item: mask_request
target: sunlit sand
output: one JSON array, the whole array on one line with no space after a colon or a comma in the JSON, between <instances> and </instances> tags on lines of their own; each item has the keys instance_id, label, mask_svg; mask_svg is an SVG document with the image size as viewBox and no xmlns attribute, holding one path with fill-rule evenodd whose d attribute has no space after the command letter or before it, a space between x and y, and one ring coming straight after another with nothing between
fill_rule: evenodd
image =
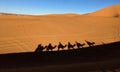
<instances>
[{"instance_id":1,"label":"sunlit sand","mask_svg":"<svg viewBox=\"0 0 120 72\"><path fill-rule=\"evenodd\" d=\"M102 44L102 42L106 43L111 42L118 41L120 37L119 34L120 30L120 5L115 5L97 11L89 14L84 15L72 14L56 14L46 15L30 16L14 15L10 15L0 14L0 53L8 53L23 52L34 51L38 44L41 43L44 45L47 45L48 43L52 43L53 45L58 44L59 41L63 43L63 44L67 44L68 40L69 41L72 43L74 43L76 41L83 43L85 42L84 40L92 41L96 43L97 44Z\"/></svg>"}]
</instances>

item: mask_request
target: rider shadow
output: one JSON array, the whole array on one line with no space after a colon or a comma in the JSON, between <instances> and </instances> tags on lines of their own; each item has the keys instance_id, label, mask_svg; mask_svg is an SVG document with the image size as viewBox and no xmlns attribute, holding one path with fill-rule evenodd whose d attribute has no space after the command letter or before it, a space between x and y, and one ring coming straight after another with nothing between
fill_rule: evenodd
<instances>
[{"instance_id":1,"label":"rider shadow","mask_svg":"<svg viewBox=\"0 0 120 72\"><path fill-rule=\"evenodd\" d=\"M68 45L68 50L73 49L75 49L73 48L77 45L75 44L71 44L69 41L68 43L67 47Z\"/></svg>"},{"instance_id":2,"label":"rider shadow","mask_svg":"<svg viewBox=\"0 0 120 72\"><path fill-rule=\"evenodd\" d=\"M42 44L39 44L35 51L35 52L39 53L37 52L43 52L43 50L47 47L42 46Z\"/></svg>"},{"instance_id":3,"label":"rider shadow","mask_svg":"<svg viewBox=\"0 0 120 72\"><path fill-rule=\"evenodd\" d=\"M89 47L93 47L95 43L96 42L92 42L85 40L85 41Z\"/></svg>"},{"instance_id":4,"label":"rider shadow","mask_svg":"<svg viewBox=\"0 0 120 72\"><path fill-rule=\"evenodd\" d=\"M64 50L64 48L68 45L64 45L60 42L59 41L58 48L58 52L60 49Z\"/></svg>"},{"instance_id":5,"label":"rider shadow","mask_svg":"<svg viewBox=\"0 0 120 72\"><path fill-rule=\"evenodd\" d=\"M76 43L77 48L84 48L83 45L84 47L85 43L82 44L76 41L75 43Z\"/></svg>"},{"instance_id":6,"label":"rider shadow","mask_svg":"<svg viewBox=\"0 0 120 72\"><path fill-rule=\"evenodd\" d=\"M56 45L54 46L53 47L51 43L49 43L47 47L46 45L46 51L53 51L53 48L54 50L57 46Z\"/></svg>"}]
</instances>

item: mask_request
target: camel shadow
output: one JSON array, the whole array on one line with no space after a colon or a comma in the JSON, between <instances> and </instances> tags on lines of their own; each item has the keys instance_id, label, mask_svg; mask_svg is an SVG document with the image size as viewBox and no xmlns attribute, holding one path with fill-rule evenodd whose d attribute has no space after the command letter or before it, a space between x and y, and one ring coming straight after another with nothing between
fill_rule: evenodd
<instances>
[{"instance_id":1,"label":"camel shadow","mask_svg":"<svg viewBox=\"0 0 120 72\"><path fill-rule=\"evenodd\" d=\"M95 43L96 42L92 42L85 40L85 41L89 47L93 47Z\"/></svg>"},{"instance_id":2,"label":"camel shadow","mask_svg":"<svg viewBox=\"0 0 120 72\"><path fill-rule=\"evenodd\" d=\"M84 47L85 43L82 44L76 41L75 41L77 48L84 48L83 45Z\"/></svg>"},{"instance_id":3,"label":"camel shadow","mask_svg":"<svg viewBox=\"0 0 120 72\"><path fill-rule=\"evenodd\" d=\"M69 41L68 43L67 47L68 45L68 50L73 49L75 49L73 48L77 45L75 44L72 45Z\"/></svg>"},{"instance_id":4,"label":"camel shadow","mask_svg":"<svg viewBox=\"0 0 120 72\"><path fill-rule=\"evenodd\" d=\"M46 51L53 51L53 48L54 50L57 46L58 45L52 46L52 44L50 42L47 47L46 45Z\"/></svg>"},{"instance_id":5,"label":"camel shadow","mask_svg":"<svg viewBox=\"0 0 120 72\"><path fill-rule=\"evenodd\" d=\"M42 46L42 44L39 44L35 51L36 52L43 52L43 50L47 47Z\"/></svg>"},{"instance_id":6,"label":"camel shadow","mask_svg":"<svg viewBox=\"0 0 120 72\"><path fill-rule=\"evenodd\" d=\"M68 46L66 45L64 45L60 42L59 41L58 48L58 52L61 48L62 50L66 47Z\"/></svg>"}]
</instances>

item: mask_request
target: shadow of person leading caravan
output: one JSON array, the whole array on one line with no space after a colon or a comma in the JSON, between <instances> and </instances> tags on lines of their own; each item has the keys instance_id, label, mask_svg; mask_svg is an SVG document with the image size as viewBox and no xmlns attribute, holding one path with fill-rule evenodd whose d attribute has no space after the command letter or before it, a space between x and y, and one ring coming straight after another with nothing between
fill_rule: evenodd
<instances>
[{"instance_id":1,"label":"shadow of person leading caravan","mask_svg":"<svg viewBox=\"0 0 120 72\"><path fill-rule=\"evenodd\" d=\"M44 46L46 47L46 51L51 51L49 50L53 51L53 49L57 47L56 45L54 46L53 47L51 43L50 42L48 46Z\"/></svg>"},{"instance_id":2,"label":"shadow of person leading caravan","mask_svg":"<svg viewBox=\"0 0 120 72\"><path fill-rule=\"evenodd\" d=\"M60 49L64 49L67 45L64 45L60 42L59 41L58 48L58 52Z\"/></svg>"},{"instance_id":3,"label":"shadow of person leading caravan","mask_svg":"<svg viewBox=\"0 0 120 72\"><path fill-rule=\"evenodd\" d=\"M88 47L93 47L95 43L96 42L92 42L85 40L85 42L90 46Z\"/></svg>"},{"instance_id":4,"label":"shadow of person leading caravan","mask_svg":"<svg viewBox=\"0 0 120 72\"><path fill-rule=\"evenodd\" d=\"M76 46L79 48L84 48L82 47L86 44L84 43L82 44L76 41L74 42L76 42Z\"/></svg>"},{"instance_id":5,"label":"shadow of person leading caravan","mask_svg":"<svg viewBox=\"0 0 120 72\"><path fill-rule=\"evenodd\" d=\"M69 41L68 43L67 47L68 45L68 50L73 49L74 49L75 45L75 44L72 45Z\"/></svg>"},{"instance_id":6,"label":"shadow of person leading caravan","mask_svg":"<svg viewBox=\"0 0 120 72\"><path fill-rule=\"evenodd\" d=\"M35 51L36 52L44 52L42 51L46 48L41 45L43 44L39 44Z\"/></svg>"}]
</instances>

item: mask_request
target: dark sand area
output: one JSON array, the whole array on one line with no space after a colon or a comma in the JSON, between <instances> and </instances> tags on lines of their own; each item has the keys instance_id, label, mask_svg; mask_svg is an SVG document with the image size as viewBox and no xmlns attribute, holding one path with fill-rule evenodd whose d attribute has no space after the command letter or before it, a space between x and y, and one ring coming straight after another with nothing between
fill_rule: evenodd
<instances>
[{"instance_id":1,"label":"dark sand area","mask_svg":"<svg viewBox=\"0 0 120 72\"><path fill-rule=\"evenodd\" d=\"M0 57L0 72L103 72L105 71L110 72L108 71L116 72L114 71L119 72L120 64L120 57L119 59L120 51L120 42L113 42L115 43L111 43L102 45L98 45L93 47L89 47L78 49L71 50L55 51L50 51L38 53L33 52L21 53L5 54L1 54Z\"/></svg>"}]
</instances>

